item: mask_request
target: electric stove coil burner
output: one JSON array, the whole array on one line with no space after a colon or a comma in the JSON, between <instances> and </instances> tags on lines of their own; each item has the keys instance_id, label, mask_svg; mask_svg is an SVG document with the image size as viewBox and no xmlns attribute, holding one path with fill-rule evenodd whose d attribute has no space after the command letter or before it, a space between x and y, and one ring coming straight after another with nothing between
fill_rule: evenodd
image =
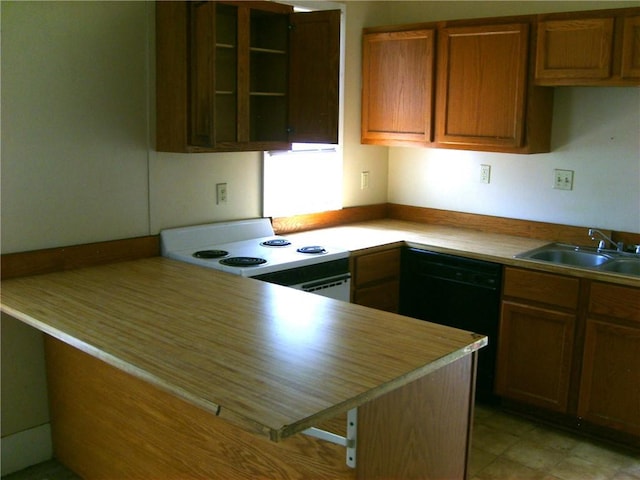
<instances>
[{"instance_id":1,"label":"electric stove coil burner","mask_svg":"<svg viewBox=\"0 0 640 480\"><path fill-rule=\"evenodd\" d=\"M229 266L242 267L248 267L257 266L266 263L266 260L262 258L252 257L231 257L223 259L218 263Z\"/></svg>"},{"instance_id":2,"label":"electric stove coil burner","mask_svg":"<svg viewBox=\"0 0 640 480\"><path fill-rule=\"evenodd\" d=\"M327 253L326 249L321 246L305 246L297 249L298 253L311 254L322 254Z\"/></svg>"},{"instance_id":3,"label":"electric stove coil burner","mask_svg":"<svg viewBox=\"0 0 640 480\"><path fill-rule=\"evenodd\" d=\"M204 250L193 253L193 257L197 258L206 259L215 259L227 256L229 252L222 250Z\"/></svg>"},{"instance_id":4,"label":"electric stove coil burner","mask_svg":"<svg viewBox=\"0 0 640 480\"><path fill-rule=\"evenodd\" d=\"M267 240L260 243L260 245L264 246L273 247L280 247L287 246L291 245L291 242L285 239L270 239L272 240Z\"/></svg>"}]
</instances>

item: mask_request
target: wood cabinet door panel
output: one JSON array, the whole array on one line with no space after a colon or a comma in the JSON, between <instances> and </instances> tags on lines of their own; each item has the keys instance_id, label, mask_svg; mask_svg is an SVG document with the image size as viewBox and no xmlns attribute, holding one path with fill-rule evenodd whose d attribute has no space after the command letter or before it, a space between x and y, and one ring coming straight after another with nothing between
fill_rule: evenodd
<instances>
[{"instance_id":1,"label":"wood cabinet door panel","mask_svg":"<svg viewBox=\"0 0 640 480\"><path fill-rule=\"evenodd\" d=\"M395 280L368 287L355 289L353 303L370 307L389 312L397 313L399 309L399 280Z\"/></svg>"},{"instance_id":2,"label":"wood cabinet door panel","mask_svg":"<svg viewBox=\"0 0 640 480\"><path fill-rule=\"evenodd\" d=\"M538 37L536 63L536 79L570 78L597 79L608 78L611 74L611 63L613 43L613 32L614 22L613 18L593 18L591 19L559 20L552 20L540 22L538 26Z\"/></svg>"},{"instance_id":3,"label":"wood cabinet door panel","mask_svg":"<svg viewBox=\"0 0 640 480\"><path fill-rule=\"evenodd\" d=\"M189 55L188 59L190 87L189 100L190 104L189 113L189 140L191 145L205 147L213 147L215 140L214 122L215 114L215 92L216 88L215 61L216 41L215 34L216 4L212 2L189 2L188 7L188 17L190 24Z\"/></svg>"},{"instance_id":4,"label":"wood cabinet door panel","mask_svg":"<svg viewBox=\"0 0 640 480\"><path fill-rule=\"evenodd\" d=\"M428 144L432 139L432 130L431 123L432 113L434 45L434 30L409 31L365 34L363 38L362 136L362 143L387 143L392 140Z\"/></svg>"},{"instance_id":5,"label":"wood cabinet door panel","mask_svg":"<svg viewBox=\"0 0 640 480\"><path fill-rule=\"evenodd\" d=\"M633 16L624 19L622 54L621 77L624 79L640 79L640 16Z\"/></svg>"},{"instance_id":6,"label":"wood cabinet door panel","mask_svg":"<svg viewBox=\"0 0 640 480\"><path fill-rule=\"evenodd\" d=\"M529 26L525 24L446 28L439 31L438 69L436 127L436 139L438 143L457 145L486 145L498 147L519 147L523 145L525 100L527 83L528 35Z\"/></svg>"},{"instance_id":7,"label":"wood cabinet door panel","mask_svg":"<svg viewBox=\"0 0 640 480\"><path fill-rule=\"evenodd\" d=\"M594 423L634 434L640 436L640 328L632 328L589 319L587 322L581 386L578 408L578 415Z\"/></svg>"},{"instance_id":8,"label":"wood cabinet door panel","mask_svg":"<svg viewBox=\"0 0 640 480\"><path fill-rule=\"evenodd\" d=\"M399 278L400 270L400 249L395 249L384 251L363 255L355 258L355 286L360 287L378 281L393 278Z\"/></svg>"},{"instance_id":9,"label":"wood cabinet door panel","mask_svg":"<svg viewBox=\"0 0 640 480\"><path fill-rule=\"evenodd\" d=\"M399 309L400 283L400 259L401 251L398 247L390 249L353 257L353 282L352 299L354 303L386 311L398 313Z\"/></svg>"},{"instance_id":10,"label":"wood cabinet door panel","mask_svg":"<svg viewBox=\"0 0 640 480\"><path fill-rule=\"evenodd\" d=\"M338 143L340 40L340 11L319 11L308 13L297 13L290 16L292 26L290 40L290 83L289 120L291 129L288 141L297 142Z\"/></svg>"},{"instance_id":11,"label":"wood cabinet door panel","mask_svg":"<svg viewBox=\"0 0 640 480\"><path fill-rule=\"evenodd\" d=\"M503 302L499 338L496 392L503 396L563 413L567 410L570 374L574 340L574 333L576 317L574 315L512 302Z\"/></svg>"}]
</instances>

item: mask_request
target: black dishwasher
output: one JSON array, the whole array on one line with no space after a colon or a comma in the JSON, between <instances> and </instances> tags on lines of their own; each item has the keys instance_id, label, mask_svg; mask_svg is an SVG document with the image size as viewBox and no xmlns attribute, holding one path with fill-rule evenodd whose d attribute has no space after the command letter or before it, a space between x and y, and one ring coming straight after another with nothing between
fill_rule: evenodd
<instances>
[{"instance_id":1,"label":"black dishwasher","mask_svg":"<svg viewBox=\"0 0 640 480\"><path fill-rule=\"evenodd\" d=\"M499 318L500 291L503 265L414 248L405 248L402 253L401 264L400 314L485 335L489 338L488 345L479 351L476 390L476 397L480 402L493 403L497 400L493 393L496 359Z\"/></svg>"}]
</instances>

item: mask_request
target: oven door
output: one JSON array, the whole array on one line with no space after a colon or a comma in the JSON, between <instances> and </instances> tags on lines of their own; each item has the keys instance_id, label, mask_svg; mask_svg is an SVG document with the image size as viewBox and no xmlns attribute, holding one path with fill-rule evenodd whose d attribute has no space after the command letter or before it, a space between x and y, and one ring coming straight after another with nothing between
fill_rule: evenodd
<instances>
[{"instance_id":1,"label":"oven door","mask_svg":"<svg viewBox=\"0 0 640 480\"><path fill-rule=\"evenodd\" d=\"M350 281L351 277L349 269L349 258L342 258L305 266L304 266L253 276L252 278L289 287L348 302L350 301Z\"/></svg>"},{"instance_id":2,"label":"oven door","mask_svg":"<svg viewBox=\"0 0 640 480\"><path fill-rule=\"evenodd\" d=\"M342 275L316 280L310 282L291 285L289 287L330 298L350 302L350 290L351 274L344 274Z\"/></svg>"}]
</instances>

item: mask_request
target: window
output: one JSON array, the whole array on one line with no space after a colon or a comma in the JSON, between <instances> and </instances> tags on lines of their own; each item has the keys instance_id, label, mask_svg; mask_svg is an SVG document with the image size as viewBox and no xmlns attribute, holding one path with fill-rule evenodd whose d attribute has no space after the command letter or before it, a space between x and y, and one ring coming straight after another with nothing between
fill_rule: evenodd
<instances>
[{"instance_id":1,"label":"window","mask_svg":"<svg viewBox=\"0 0 640 480\"><path fill-rule=\"evenodd\" d=\"M263 163L263 216L279 217L341 209L342 205L342 149L337 145L305 144L294 144L293 150L285 152L265 152Z\"/></svg>"},{"instance_id":2,"label":"window","mask_svg":"<svg viewBox=\"0 0 640 480\"><path fill-rule=\"evenodd\" d=\"M345 31L345 6L339 3L307 1L302 2L282 1L294 6L295 11L326 10L342 10L342 17L340 39L339 145L309 144L293 144L291 151L275 152L264 152L263 161L263 217L280 217L342 209L342 146L344 65Z\"/></svg>"}]
</instances>

